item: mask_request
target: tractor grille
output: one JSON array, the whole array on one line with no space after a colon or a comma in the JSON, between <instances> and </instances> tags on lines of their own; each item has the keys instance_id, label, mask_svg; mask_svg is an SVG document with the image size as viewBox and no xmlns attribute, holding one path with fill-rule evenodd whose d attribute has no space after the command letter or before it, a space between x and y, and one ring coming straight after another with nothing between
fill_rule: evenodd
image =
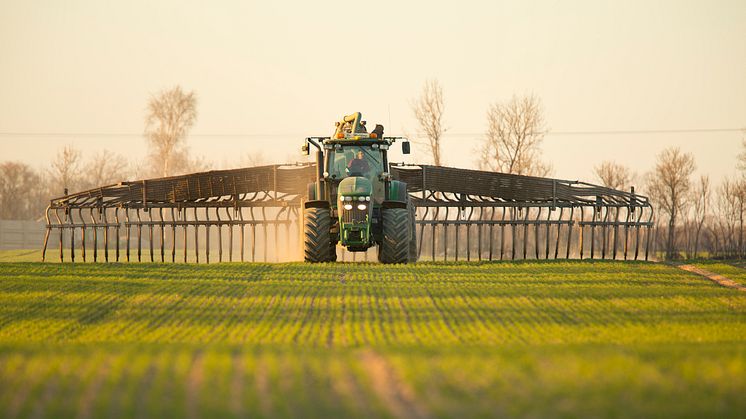
<instances>
[{"instance_id":1,"label":"tractor grille","mask_svg":"<svg viewBox=\"0 0 746 419\"><path fill-rule=\"evenodd\" d=\"M350 242L358 242L362 241L362 236L363 232L360 230L353 230L348 232L347 239Z\"/></svg>"},{"instance_id":2,"label":"tractor grille","mask_svg":"<svg viewBox=\"0 0 746 419\"><path fill-rule=\"evenodd\" d=\"M347 223L361 223L366 221L366 217L369 210L359 210L355 204L352 210L346 210L342 209L342 222Z\"/></svg>"}]
</instances>

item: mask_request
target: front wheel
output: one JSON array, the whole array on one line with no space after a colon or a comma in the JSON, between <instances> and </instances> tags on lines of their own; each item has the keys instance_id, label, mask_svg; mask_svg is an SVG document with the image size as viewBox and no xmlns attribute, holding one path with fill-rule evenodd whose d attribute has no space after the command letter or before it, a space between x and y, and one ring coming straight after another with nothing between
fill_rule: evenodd
<instances>
[{"instance_id":1,"label":"front wheel","mask_svg":"<svg viewBox=\"0 0 746 419\"><path fill-rule=\"evenodd\" d=\"M307 262L324 262L336 260L336 252L333 259L331 253L334 249L331 243L331 237L330 233L331 225L331 215L328 208L306 208L304 215L304 260Z\"/></svg>"},{"instance_id":2,"label":"front wheel","mask_svg":"<svg viewBox=\"0 0 746 419\"><path fill-rule=\"evenodd\" d=\"M411 238L410 227L410 214L408 208L387 208L383 209L382 220L382 238L379 246L378 257L379 261L386 264L397 263L407 263L409 259L410 243Z\"/></svg>"}]
</instances>

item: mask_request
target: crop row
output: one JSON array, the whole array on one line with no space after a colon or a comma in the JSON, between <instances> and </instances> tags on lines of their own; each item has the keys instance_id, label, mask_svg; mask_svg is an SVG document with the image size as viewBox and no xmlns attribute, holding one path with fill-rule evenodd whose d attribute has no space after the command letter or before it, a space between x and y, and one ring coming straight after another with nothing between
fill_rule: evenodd
<instances>
[{"instance_id":1,"label":"crop row","mask_svg":"<svg viewBox=\"0 0 746 419\"><path fill-rule=\"evenodd\" d=\"M746 298L691 275L651 264L625 265L621 263L583 264L557 264L539 272L531 265L483 265L468 269L461 265L425 265L389 270L370 265L346 265L326 267L299 265L237 265L222 269L224 276L210 277L210 268L195 266L152 266L151 271L123 266L63 266L33 265L32 272L24 272L25 265L1 266L5 276L0 282L0 343L40 342L77 343L106 342L150 342L212 344L299 344L316 347L353 347L363 345L404 345L495 344L679 342L694 339L711 342L728 341L735 335L746 336ZM603 268L589 272L588 266Z\"/></svg>"}]
</instances>

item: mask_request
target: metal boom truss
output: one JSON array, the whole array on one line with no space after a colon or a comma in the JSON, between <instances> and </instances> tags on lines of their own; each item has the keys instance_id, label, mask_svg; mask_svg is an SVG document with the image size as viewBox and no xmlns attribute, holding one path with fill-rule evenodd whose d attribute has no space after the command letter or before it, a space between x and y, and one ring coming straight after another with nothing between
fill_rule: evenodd
<instances>
[{"instance_id":1,"label":"metal boom truss","mask_svg":"<svg viewBox=\"0 0 746 419\"><path fill-rule=\"evenodd\" d=\"M211 262L211 252L217 252L217 260L264 261L299 260L302 210L307 184L315 179L316 165L305 164L275 165L216 171L121 183L88 190L52 200L46 212L47 225L43 248L44 259L54 232L58 238L59 260L75 261L77 251L83 261L98 261L103 252L103 260ZM647 197L581 182L424 165L391 165L392 177L407 183L410 196L417 210L416 222L419 258L436 260L468 260L576 258L648 258L652 241L653 211Z\"/></svg>"}]
</instances>

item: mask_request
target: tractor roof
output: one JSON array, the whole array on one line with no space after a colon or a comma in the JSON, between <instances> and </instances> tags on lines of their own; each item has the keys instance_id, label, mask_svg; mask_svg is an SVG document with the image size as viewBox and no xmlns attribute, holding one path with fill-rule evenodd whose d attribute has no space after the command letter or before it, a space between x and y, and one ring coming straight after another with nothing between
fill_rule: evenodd
<instances>
[{"instance_id":1,"label":"tractor roof","mask_svg":"<svg viewBox=\"0 0 746 419\"><path fill-rule=\"evenodd\" d=\"M363 146L376 144L380 144L391 145L395 140L395 138L391 137L378 138L374 137L370 137L369 134L355 134L339 138L330 138L323 140L324 144L331 144L352 145Z\"/></svg>"}]
</instances>

